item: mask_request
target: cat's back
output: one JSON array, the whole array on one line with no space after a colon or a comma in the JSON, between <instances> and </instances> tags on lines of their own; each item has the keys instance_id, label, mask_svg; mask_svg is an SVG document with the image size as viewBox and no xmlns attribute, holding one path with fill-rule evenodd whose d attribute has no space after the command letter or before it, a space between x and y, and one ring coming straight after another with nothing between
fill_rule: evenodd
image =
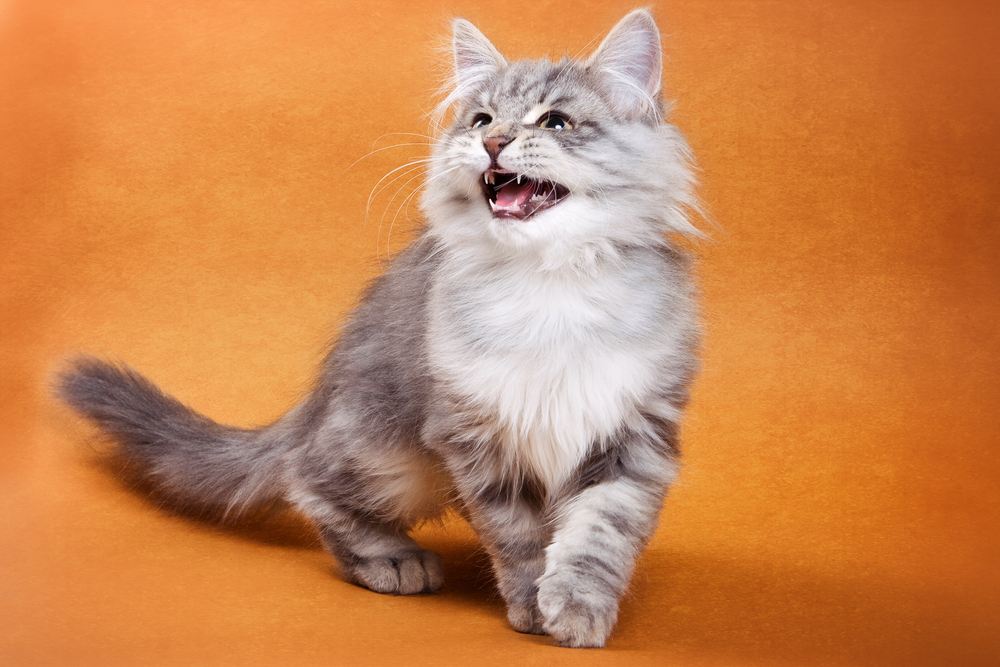
<instances>
[{"instance_id":1,"label":"cat's back","mask_svg":"<svg viewBox=\"0 0 1000 667\"><path fill-rule=\"evenodd\" d=\"M328 357L324 376L337 386L331 388L332 398L354 402L360 410L397 424L408 423L416 429L429 391L423 342L427 325L427 298L439 249L434 240L421 234L404 250L394 257L387 270L366 288Z\"/></svg>"}]
</instances>

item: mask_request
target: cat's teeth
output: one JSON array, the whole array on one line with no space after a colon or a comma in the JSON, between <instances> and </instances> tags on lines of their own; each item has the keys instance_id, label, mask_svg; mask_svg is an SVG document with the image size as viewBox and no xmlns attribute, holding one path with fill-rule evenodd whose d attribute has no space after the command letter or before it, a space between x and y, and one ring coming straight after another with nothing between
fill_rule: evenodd
<instances>
[{"instance_id":1,"label":"cat's teeth","mask_svg":"<svg viewBox=\"0 0 1000 667\"><path fill-rule=\"evenodd\" d=\"M489 184L489 172L484 172L483 176L485 185L486 184Z\"/></svg>"},{"instance_id":2,"label":"cat's teeth","mask_svg":"<svg viewBox=\"0 0 1000 667\"><path fill-rule=\"evenodd\" d=\"M516 177L516 182L519 186L521 184L522 176L523 175L519 174Z\"/></svg>"},{"instance_id":3,"label":"cat's teeth","mask_svg":"<svg viewBox=\"0 0 1000 667\"><path fill-rule=\"evenodd\" d=\"M492 212L496 210L496 202L489 200L489 204L491 208Z\"/></svg>"}]
</instances>

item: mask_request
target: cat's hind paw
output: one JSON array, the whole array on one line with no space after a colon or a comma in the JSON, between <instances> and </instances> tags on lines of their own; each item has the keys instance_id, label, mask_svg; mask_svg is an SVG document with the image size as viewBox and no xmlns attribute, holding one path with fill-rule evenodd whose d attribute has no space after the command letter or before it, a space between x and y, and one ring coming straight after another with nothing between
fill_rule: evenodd
<instances>
[{"instance_id":1,"label":"cat's hind paw","mask_svg":"<svg viewBox=\"0 0 1000 667\"><path fill-rule=\"evenodd\" d=\"M357 583L376 592L390 594L410 594L434 592L440 588L443 583L443 572L439 557L432 552L423 550L403 553L390 557L376 557L359 560L350 567L350 576Z\"/></svg>"}]
</instances>

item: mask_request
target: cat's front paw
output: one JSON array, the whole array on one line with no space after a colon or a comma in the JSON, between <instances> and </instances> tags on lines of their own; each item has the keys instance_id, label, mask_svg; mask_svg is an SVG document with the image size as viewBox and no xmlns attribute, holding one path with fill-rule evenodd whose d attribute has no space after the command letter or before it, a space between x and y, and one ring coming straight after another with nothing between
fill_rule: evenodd
<instances>
[{"instance_id":1,"label":"cat's front paw","mask_svg":"<svg viewBox=\"0 0 1000 667\"><path fill-rule=\"evenodd\" d=\"M376 592L392 594L409 594L433 592L439 589L443 582L443 573L439 557L431 551L415 551L403 553L389 557L379 557L363 559L352 565L350 569L351 578L359 584Z\"/></svg>"},{"instance_id":2,"label":"cat's front paw","mask_svg":"<svg viewBox=\"0 0 1000 667\"><path fill-rule=\"evenodd\" d=\"M510 625L514 630L523 633L540 635L545 634L542 617L536 605L531 605L509 604L507 608L507 618Z\"/></svg>"},{"instance_id":3,"label":"cat's front paw","mask_svg":"<svg viewBox=\"0 0 1000 667\"><path fill-rule=\"evenodd\" d=\"M615 596L602 590L600 583L575 573L562 574L556 573L544 577L540 580L537 601L543 620L543 629L562 645L568 647L603 647L615 624L618 610L618 602Z\"/></svg>"}]
</instances>

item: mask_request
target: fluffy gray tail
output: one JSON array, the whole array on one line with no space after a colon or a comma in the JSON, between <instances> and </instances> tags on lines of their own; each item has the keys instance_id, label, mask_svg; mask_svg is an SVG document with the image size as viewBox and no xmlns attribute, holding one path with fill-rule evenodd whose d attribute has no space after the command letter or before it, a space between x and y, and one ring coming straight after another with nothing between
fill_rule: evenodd
<instances>
[{"instance_id":1,"label":"fluffy gray tail","mask_svg":"<svg viewBox=\"0 0 1000 667\"><path fill-rule=\"evenodd\" d=\"M58 378L56 392L69 405L99 426L117 442L124 454L162 491L178 502L227 515L281 495L283 457L292 444L294 411L271 426L254 430L222 426L199 414L162 392L149 381L128 367L114 365L92 358L76 359Z\"/></svg>"}]
</instances>

